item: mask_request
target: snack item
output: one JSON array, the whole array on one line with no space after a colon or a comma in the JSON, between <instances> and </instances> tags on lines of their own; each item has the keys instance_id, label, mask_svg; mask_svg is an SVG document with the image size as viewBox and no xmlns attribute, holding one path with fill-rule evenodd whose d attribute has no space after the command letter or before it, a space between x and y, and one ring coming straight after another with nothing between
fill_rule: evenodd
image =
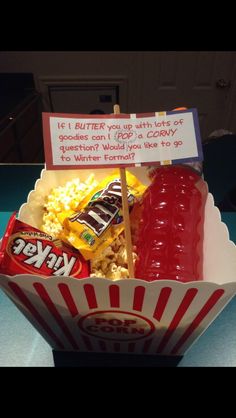
<instances>
[{"instance_id":1,"label":"snack item","mask_svg":"<svg viewBox=\"0 0 236 418\"><path fill-rule=\"evenodd\" d=\"M76 250L67 246L59 240L55 240L49 235L17 219L15 212L10 219L2 243L0 250L0 272L7 275L24 274L36 274L42 276L71 276L77 278L84 278L89 276L89 263L84 260L80 253Z\"/></svg>"},{"instance_id":2,"label":"snack item","mask_svg":"<svg viewBox=\"0 0 236 418\"><path fill-rule=\"evenodd\" d=\"M127 261L127 254L125 244L125 238L122 232L111 244L111 245L107 247L96 257L90 260L91 264L91 272L90 277L98 277L110 279L112 280L129 278L129 275ZM133 250L133 261L135 262L137 255Z\"/></svg>"},{"instance_id":3,"label":"snack item","mask_svg":"<svg viewBox=\"0 0 236 418\"><path fill-rule=\"evenodd\" d=\"M60 186L53 188L48 196L44 206L45 211L42 222L42 230L52 236L58 238L60 238L63 226L58 217L58 214L64 211L69 211L72 213L75 211L79 204L88 193L96 187L98 183L95 179L93 173L82 183L78 177L72 180L67 182L64 186Z\"/></svg>"},{"instance_id":4,"label":"snack item","mask_svg":"<svg viewBox=\"0 0 236 418\"><path fill-rule=\"evenodd\" d=\"M66 211L58 215L60 222L63 222L64 228L62 232L62 239L75 247L81 252L85 259L91 259L97 256L118 237L124 228L122 212L122 204L121 183L118 169L113 174L107 177L91 192L82 200L77 209L72 215ZM126 173L128 192L128 199L130 210L133 206L135 201L140 198L146 188L134 175L127 171Z\"/></svg>"},{"instance_id":5,"label":"snack item","mask_svg":"<svg viewBox=\"0 0 236 418\"><path fill-rule=\"evenodd\" d=\"M153 174L152 182L146 191L143 197L143 209L137 241L137 249L138 257L135 267L135 277L149 281L165 279L182 281L186 282L203 279L203 234L205 205L208 192L207 184L203 180L199 174L188 166L180 165L172 165L168 166L162 166L155 170Z\"/></svg>"}]
</instances>

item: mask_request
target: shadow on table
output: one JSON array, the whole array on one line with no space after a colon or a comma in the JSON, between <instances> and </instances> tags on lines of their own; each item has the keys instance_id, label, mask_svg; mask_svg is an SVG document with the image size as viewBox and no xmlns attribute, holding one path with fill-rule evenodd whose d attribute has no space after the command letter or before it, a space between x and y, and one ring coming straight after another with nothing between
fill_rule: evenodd
<instances>
[{"instance_id":1,"label":"shadow on table","mask_svg":"<svg viewBox=\"0 0 236 418\"><path fill-rule=\"evenodd\" d=\"M147 355L124 354L102 353L73 352L73 351L68 352L66 351L59 351L53 350L53 355L55 367L176 367L181 360L183 356L169 356Z\"/></svg>"}]
</instances>

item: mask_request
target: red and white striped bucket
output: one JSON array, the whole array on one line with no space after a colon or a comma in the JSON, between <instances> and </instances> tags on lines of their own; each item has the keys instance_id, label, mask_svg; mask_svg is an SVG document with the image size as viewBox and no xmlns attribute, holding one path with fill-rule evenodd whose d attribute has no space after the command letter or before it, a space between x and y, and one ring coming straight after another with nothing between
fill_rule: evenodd
<instances>
[{"instance_id":1,"label":"red and white striped bucket","mask_svg":"<svg viewBox=\"0 0 236 418\"><path fill-rule=\"evenodd\" d=\"M0 275L0 286L9 297L54 349L118 353L182 355L206 329L236 293L236 246L229 238L227 227L221 222L219 210L215 207L213 197L209 193L206 205L204 231L204 280L185 284L167 280L151 282L135 279L113 281L98 278L76 279L69 277L52 277L47 279L31 275L18 275L13 277ZM40 227L41 213L45 196L51 188L64 183L76 176L85 179L88 174L87 170L47 172L43 170L41 178L36 182L35 189L29 195L27 203L22 206L19 215L20 219L36 227ZM95 172L97 178L104 176L103 170L99 170ZM139 169L134 174L143 174ZM142 175L137 176L143 181Z\"/></svg>"},{"instance_id":2,"label":"red and white striped bucket","mask_svg":"<svg viewBox=\"0 0 236 418\"><path fill-rule=\"evenodd\" d=\"M208 326L236 292L236 283L231 283L220 286L212 283L198 282L193 282L186 284L166 280L149 283L141 280L134 279L117 281L113 283L108 280L91 278L79 280L68 277L55 277L48 279L30 275L23 275L13 277L1 276L1 285L6 293L54 349L102 352L174 355L182 355Z\"/></svg>"}]
</instances>

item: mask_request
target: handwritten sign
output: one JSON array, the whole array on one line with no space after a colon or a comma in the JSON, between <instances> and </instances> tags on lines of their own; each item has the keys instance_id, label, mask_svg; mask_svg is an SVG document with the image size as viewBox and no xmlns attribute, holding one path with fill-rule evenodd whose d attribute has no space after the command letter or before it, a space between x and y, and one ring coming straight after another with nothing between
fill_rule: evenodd
<instances>
[{"instance_id":1,"label":"handwritten sign","mask_svg":"<svg viewBox=\"0 0 236 418\"><path fill-rule=\"evenodd\" d=\"M159 163L166 164L196 161L202 160L202 153L200 133L196 108L183 111L160 112L145 114L97 115L79 115L48 113L43 113L43 124L46 165L47 169L58 169L89 168L96 166L103 167L113 167L151 165Z\"/></svg>"}]
</instances>

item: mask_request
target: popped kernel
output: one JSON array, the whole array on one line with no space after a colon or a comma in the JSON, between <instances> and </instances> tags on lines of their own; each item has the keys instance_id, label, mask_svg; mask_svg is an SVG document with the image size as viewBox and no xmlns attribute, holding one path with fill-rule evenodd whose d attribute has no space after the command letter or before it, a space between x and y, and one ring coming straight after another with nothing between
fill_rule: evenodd
<instances>
[{"instance_id":1,"label":"popped kernel","mask_svg":"<svg viewBox=\"0 0 236 418\"><path fill-rule=\"evenodd\" d=\"M117 254L117 263L123 265L123 264L127 264L127 253L126 248L122 245L121 245L119 250Z\"/></svg>"}]
</instances>

